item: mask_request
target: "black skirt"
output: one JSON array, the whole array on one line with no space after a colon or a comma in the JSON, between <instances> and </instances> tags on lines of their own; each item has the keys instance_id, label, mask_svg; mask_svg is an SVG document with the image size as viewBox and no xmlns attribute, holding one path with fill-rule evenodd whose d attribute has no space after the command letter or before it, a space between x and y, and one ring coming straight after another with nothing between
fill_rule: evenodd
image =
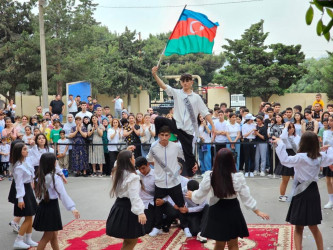
<instances>
[{"instance_id":1,"label":"black skirt","mask_svg":"<svg viewBox=\"0 0 333 250\"><path fill-rule=\"evenodd\" d=\"M37 204L32 188L30 183L25 183L24 185L25 191L25 195L23 199L25 206L22 210L18 206L18 200L16 197L16 192L15 183L14 186L15 192L11 189L8 199L14 201L14 216L20 217L31 216L35 215L37 206Z\"/></svg>"},{"instance_id":2,"label":"black skirt","mask_svg":"<svg viewBox=\"0 0 333 250\"><path fill-rule=\"evenodd\" d=\"M228 241L240 237L248 237L249 235L248 229L237 198L233 199L221 199L214 205L209 207L208 216L206 223L204 224L201 236L216 240L217 241Z\"/></svg>"},{"instance_id":3,"label":"black skirt","mask_svg":"<svg viewBox=\"0 0 333 250\"><path fill-rule=\"evenodd\" d=\"M285 166L280 163L280 161L279 160L276 166L275 173L276 175L289 176L294 176L294 169L293 167L291 168ZM293 149L286 149L288 156L292 156L296 155L296 154Z\"/></svg>"},{"instance_id":4,"label":"black skirt","mask_svg":"<svg viewBox=\"0 0 333 250\"><path fill-rule=\"evenodd\" d=\"M333 171L331 171L329 167L324 167L323 170L323 175L327 177L333 177Z\"/></svg>"},{"instance_id":5,"label":"black skirt","mask_svg":"<svg viewBox=\"0 0 333 250\"><path fill-rule=\"evenodd\" d=\"M34 220L33 224L33 228L37 231L58 231L63 229L58 199L51 199L47 202L43 200L39 203Z\"/></svg>"},{"instance_id":6,"label":"black skirt","mask_svg":"<svg viewBox=\"0 0 333 250\"><path fill-rule=\"evenodd\" d=\"M138 216L131 212L131 204L129 198L117 198L111 210L106 223L106 234L113 237L127 239L132 239L140 237L145 235L144 225L141 225L138 221Z\"/></svg>"},{"instance_id":7,"label":"black skirt","mask_svg":"<svg viewBox=\"0 0 333 250\"><path fill-rule=\"evenodd\" d=\"M321 224L322 217L320 196L318 188L317 182L312 182L307 188L306 190L299 194L298 194L292 198L290 206L287 215L286 221L294 225L306 226L315 225Z\"/></svg>"}]
</instances>

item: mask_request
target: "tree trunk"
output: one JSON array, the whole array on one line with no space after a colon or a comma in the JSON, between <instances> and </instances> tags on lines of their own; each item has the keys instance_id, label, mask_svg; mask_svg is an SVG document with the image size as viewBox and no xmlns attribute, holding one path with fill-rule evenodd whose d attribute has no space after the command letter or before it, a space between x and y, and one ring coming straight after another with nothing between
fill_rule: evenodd
<instances>
[{"instance_id":1,"label":"tree trunk","mask_svg":"<svg viewBox=\"0 0 333 250\"><path fill-rule=\"evenodd\" d=\"M58 81L57 84L57 94L61 95L62 97L62 92L63 88L62 87L63 83L62 81ZM57 65L57 74L60 75L61 73L61 66L59 62Z\"/></svg>"},{"instance_id":2,"label":"tree trunk","mask_svg":"<svg viewBox=\"0 0 333 250\"><path fill-rule=\"evenodd\" d=\"M127 96L127 104L128 102L127 109L129 113L131 110L131 95L128 91Z\"/></svg>"},{"instance_id":3,"label":"tree trunk","mask_svg":"<svg viewBox=\"0 0 333 250\"><path fill-rule=\"evenodd\" d=\"M268 94L260 96L263 102L268 102L270 97L273 96L271 94Z\"/></svg>"}]
</instances>

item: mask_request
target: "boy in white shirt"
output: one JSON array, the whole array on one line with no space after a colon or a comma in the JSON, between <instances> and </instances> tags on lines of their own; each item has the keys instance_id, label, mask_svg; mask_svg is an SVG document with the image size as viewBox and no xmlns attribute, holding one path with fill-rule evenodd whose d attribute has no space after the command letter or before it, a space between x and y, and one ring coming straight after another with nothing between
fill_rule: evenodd
<instances>
[{"instance_id":1,"label":"boy in white shirt","mask_svg":"<svg viewBox=\"0 0 333 250\"><path fill-rule=\"evenodd\" d=\"M68 169L69 159L68 151L69 145L57 145L57 149L58 155L57 154L59 166L62 168L67 169ZM60 134L60 138L57 143L60 144L68 144L70 143L68 139L65 136L65 132L66 131L62 130L58 133Z\"/></svg>"}]
</instances>

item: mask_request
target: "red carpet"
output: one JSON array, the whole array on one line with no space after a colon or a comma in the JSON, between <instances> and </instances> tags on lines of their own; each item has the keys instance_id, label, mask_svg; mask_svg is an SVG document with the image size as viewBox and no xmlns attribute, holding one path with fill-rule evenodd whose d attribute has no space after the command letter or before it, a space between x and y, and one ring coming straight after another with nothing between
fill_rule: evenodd
<instances>
[{"instance_id":1,"label":"red carpet","mask_svg":"<svg viewBox=\"0 0 333 250\"><path fill-rule=\"evenodd\" d=\"M110 237L105 234L105 221L101 220L75 220L64 226L64 230L59 232L59 241L60 249L71 250L119 250L122 244L122 240L116 238ZM273 250L287 250L294 249L293 242L293 226L289 225L250 224L248 226L250 234L250 238L239 239L239 247L241 250L250 249ZM175 228L171 228L169 233L163 234L153 238L147 235L139 239L139 242L134 249L156 250L154 249L168 250L175 249L180 250L191 249L213 249L215 242L214 240L210 240L206 243L201 243L196 240L195 237L186 239L182 230ZM51 249L49 243L46 249Z\"/></svg>"}]
</instances>

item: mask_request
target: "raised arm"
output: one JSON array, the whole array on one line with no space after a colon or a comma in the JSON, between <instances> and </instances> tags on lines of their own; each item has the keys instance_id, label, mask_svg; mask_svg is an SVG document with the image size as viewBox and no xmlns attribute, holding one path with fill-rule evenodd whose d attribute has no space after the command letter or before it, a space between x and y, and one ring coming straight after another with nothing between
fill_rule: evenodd
<instances>
[{"instance_id":1,"label":"raised arm","mask_svg":"<svg viewBox=\"0 0 333 250\"><path fill-rule=\"evenodd\" d=\"M155 65L152 69L152 74L157 83L158 83L159 87L163 89L164 91L167 87L167 85L161 80L157 74L158 70L158 67L156 66Z\"/></svg>"}]
</instances>

